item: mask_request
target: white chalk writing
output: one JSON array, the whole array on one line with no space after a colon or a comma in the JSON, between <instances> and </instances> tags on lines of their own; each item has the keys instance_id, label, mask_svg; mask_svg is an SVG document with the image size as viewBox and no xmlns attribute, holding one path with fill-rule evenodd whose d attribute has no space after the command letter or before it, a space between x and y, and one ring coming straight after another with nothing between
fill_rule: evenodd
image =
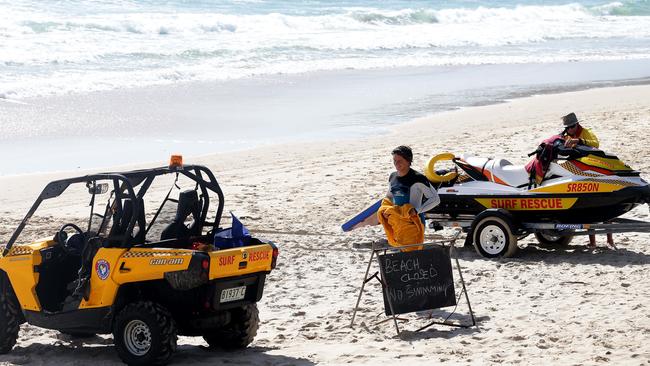
<instances>
[{"instance_id":1,"label":"white chalk writing","mask_svg":"<svg viewBox=\"0 0 650 366\"><path fill-rule=\"evenodd\" d=\"M416 271L403 274L400 279L403 283L407 283L413 281L429 280L435 278L438 274L437 270L431 265L428 270L420 269Z\"/></svg>"},{"instance_id":2,"label":"white chalk writing","mask_svg":"<svg viewBox=\"0 0 650 366\"><path fill-rule=\"evenodd\" d=\"M386 266L385 270L387 274L395 272L410 271L414 271L419 270L420 266L419 265L419 258L412 258L414 259L400 260L395 260L387 259Z\"/></svg>"}]
</instances>

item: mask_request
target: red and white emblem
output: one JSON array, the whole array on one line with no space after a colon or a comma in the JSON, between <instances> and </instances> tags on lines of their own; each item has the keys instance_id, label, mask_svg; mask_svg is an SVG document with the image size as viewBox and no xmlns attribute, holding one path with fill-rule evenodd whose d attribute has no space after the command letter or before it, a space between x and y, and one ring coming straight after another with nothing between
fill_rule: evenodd
<instances>
[{"instance_id":1,"label":"red and white emblem","mask_svg":"<svg viewBox=\"0 0 650 366\"><path fill-rule=\"evenodd\" d=\"M107 261L103 259L99 259L96 263L95 267L97 275L101 280L105 280L109 277L110 273L110 265Z\"/></svg>"}]
</instances>

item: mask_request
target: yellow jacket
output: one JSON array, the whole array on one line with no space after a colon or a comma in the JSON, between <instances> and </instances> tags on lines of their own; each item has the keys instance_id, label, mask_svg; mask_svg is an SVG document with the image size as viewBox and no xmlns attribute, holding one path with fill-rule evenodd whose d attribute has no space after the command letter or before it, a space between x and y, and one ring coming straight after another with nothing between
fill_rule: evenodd
<instances>
[{"instance_id":1,"label":"yellow jacket","mask_svg":"<svg viewBox=\"0 0 650 366\"><path fill-rule=\"evenodd\" d=\"M580 143L589 146L596 148L600 147L599 146L599 141L595 134L589 129L588 129L581 126L581 131L579 131L577 138L581 139L580 140Z\"/></svg>"},{"instance_id":2,"label":"yellow jacket","mask_svg":"<svg viewBox=\"0 0 650 366\"><path fill-rule=\"evenodd\" d=\"M414 207L410 204L405 204L400 206L394 205L390 199L385 198L382 203L377 213L378 220L383 225L389 244L396 247L415 244L420 244L424 242L424 225L417 214L409 215L409 211ZM410 251L422 249L422 247L403 248L403 251ZM387 214L388 218L384 218L384 212Z\"/></svg>"}]
</instances>

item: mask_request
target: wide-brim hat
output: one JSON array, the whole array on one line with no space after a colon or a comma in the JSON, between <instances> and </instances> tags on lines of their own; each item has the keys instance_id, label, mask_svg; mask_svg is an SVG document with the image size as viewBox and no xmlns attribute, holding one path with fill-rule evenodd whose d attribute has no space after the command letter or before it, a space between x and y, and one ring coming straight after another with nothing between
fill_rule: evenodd
<instances>
[{"instance_id":1,"label":"wide-brim hat","mask_svg":"<svg viewBox=\"0 0 650 366\"><path fill-rule=\"evenodd\" d=\"M573 112L571 113L566 115L562 117L563 124L565 128L571 127L577 124L578 122L577 116Z\"/></svg>"}]
</instances>

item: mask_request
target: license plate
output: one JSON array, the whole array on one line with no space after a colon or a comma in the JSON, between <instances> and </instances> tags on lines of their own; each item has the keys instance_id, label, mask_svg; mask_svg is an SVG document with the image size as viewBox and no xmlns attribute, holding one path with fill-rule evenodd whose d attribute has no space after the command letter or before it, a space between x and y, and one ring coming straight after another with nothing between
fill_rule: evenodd
<instances>
[{"instance_id":1,"label":"license plate","mask_svg":"<svg viewBox=\"0 0 650 366\"><path fill-rule=\"evenodd\" d=\"M228 302L242 299L245 297L246 287L247 286L242 286L238 287L225 289L221 291L220 299L220 303Z\"/></svg>"}]
</instances>

